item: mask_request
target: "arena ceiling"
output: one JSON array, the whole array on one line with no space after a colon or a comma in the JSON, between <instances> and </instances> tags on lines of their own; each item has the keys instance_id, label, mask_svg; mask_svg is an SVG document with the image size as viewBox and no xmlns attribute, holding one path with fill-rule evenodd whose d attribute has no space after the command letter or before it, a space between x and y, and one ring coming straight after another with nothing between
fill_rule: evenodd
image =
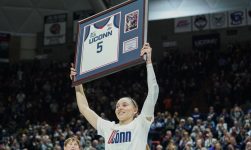
<instances>
[{"instance_id":1,"label":"arena ceiling","mask_svg":"<svg viewBox=\"0 0 251 150\"><path fill-rule=\"evenodd\" d=\"M150 0L149 7L149 19L152 20L157 20L170 18L174 18L187 16L191 16L201 14L213 13L218 12L223 12L229 10L241 9L246 8L251 8L251 0Z\"/></svg>"},{"instance_id":2,"label":"arena ceiling","mask_svg":"<svg viewBox=\"0 0 251 150\"><path fill-rule=\"evenodd\" d=\"M43 20L44 16L48 15L64 13L68 13L68 20L72 20L72 12L80 10L86 10L91 9L98 5L93 5L93 2L99 3L101 0L0 0L0 32L8 32L20 34L27 34L41 32L43 31ZM200 14L206 13L223 11L228 10L246 7L251 7L251 0L149 0L149 20L157 20L178 17ZM114 5L122 2L126 0L108 0Z\"/></svg>"},{"instance_id":3,"label":"arena ceiling","mask_svg":"<svg viewBox=\"0 0 251 150\"><path fill-rule=\"evenodd\" d=\"M83 10L92 9L91 5L89 4L88 0L0 0L0 31L14 32L19 33L32 33L41 32L43 29L43 22L44 16L53 14L70 13L77 10ZM71 16L73 15L69 15L67 16Z\"/></svg>"}]
</instances>

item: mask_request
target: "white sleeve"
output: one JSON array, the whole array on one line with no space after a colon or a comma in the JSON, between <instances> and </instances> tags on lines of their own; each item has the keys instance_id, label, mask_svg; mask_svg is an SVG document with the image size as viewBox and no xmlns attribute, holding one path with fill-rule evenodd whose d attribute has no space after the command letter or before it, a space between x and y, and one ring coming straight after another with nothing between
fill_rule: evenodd
<instances>
[{"instance_id":1,"label":"white sleeve","mask_svg":"<svg viewBox=\"0 0 251 150\"><path fill-rule=\"evenodd\" d=\"M109 130L114 124L115 123L107 120L105 120L100 117L98 117L97 124L97 134L102 136L105 137L105 134L108 130L109 132Z\"/></svg>"},{"instance_id":2,"label":"white sleeve","mask_svg":"<svg viewBox=\"0 0 251 150\"><path fill-rule=\"evenodd\" d=\"M159 92L159 86L158 86L152 64L147 64L147 78L148 90L148 94L145 101L143 106L142 108L141 115L142 115L150 117L154 116L154 108L157 101L158 96Z\"/></svg>"}]
</instances>

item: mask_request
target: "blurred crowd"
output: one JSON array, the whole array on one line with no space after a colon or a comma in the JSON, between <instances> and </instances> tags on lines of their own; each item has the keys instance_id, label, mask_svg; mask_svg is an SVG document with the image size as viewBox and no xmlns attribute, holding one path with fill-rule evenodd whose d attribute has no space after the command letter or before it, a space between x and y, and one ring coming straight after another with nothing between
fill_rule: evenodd
<instances>
[{"instance_id":1,"label":"blurred crowd","mask_svg":"<svg viewBox=\"0 0 251 150\"><path fill-rule=\"evenodd\" d=\"M251 95L251 54L249 45L230 44L228 51L219 53L213 50L195 50L191 53L185 54L178 51L166 51L162 60L155 61L154 67L160 88L160 93L158 101L156 105L156 117L151 127L149 137L149 146L153 149L175 149L197 149L251 149L251 129L250 125L251 105L250 101ZM80 114L77 107L74 90L71 86L69 75L70 62L47 62L39 60L35 60L32 62L25 62L17 64L0 64L0 119L1 123L0 128L0 150L37 149L48 150L53 149L62 150L64 140L70 136L77 135L84 150L100 150L104 149L104 139L96 134L96 132L86 121ZM145 65L139 65L91 82L84 84L85 90L90 106L103 118L117 121L114 113L116 101L121 97L126 96L134 97L141 107L147 94L146 73ZM196 106L197 101L203 101L204 106ZM194 99L199 93L202 93L202 99Z\"/></svg>"},{"instance_id":2,"label":"blurred crowd","mask_svg":"<svg viewBox=\"0 0 251 150\"><path fill-rule=\"evenodd\" d=\"M173 115L167 111L165 112L158 112L156 117L152 125L151 125L149 141L153 149L162 150L160 149L175 150L177 149L182 150L242 150L247 150L251 149L251 111L245 113L238 105L236 105L228 111L224 107L220 113L216 113L213 106L210 106L207 113L201 113L197 107L195 107L193 112L185 117L181 117L177 111Z\"/></svg>"}]
</instances>

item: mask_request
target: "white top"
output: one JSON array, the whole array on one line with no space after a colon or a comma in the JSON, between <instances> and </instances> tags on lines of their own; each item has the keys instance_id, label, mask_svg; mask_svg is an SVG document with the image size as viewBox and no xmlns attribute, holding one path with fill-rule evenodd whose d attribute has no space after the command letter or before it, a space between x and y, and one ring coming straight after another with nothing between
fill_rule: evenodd
<instances>
[{"instance_id":1,"label":"white top","mask_svg":"<svg viewBox=\"0 0 251 150\"><path fill-rule=\"evenodd\" d=\"M143 106L142 110L140 115L127 125L122 125L116 124L113 122L105 120L99 117L97 123L97 128L98 134L104 137L105 139L105 149L108 150L144 150L146 149L148 134L150 127L151 123L153 122L154 116L154 107L156 103L159 91L158 84L157 84L152 64L148 64L147 67L147 72L148 78L147 76L148 86L148 94ZM146 117L152 117L151 121L147 120Z\"/></svg>"},{"instance_id":2,"label":"white top","mask_svg":"<svg viewBox=\"0 0 251 150\"><path fill-rule=\"evenodd\" d=\"M94 25L100 22L98 22L85 27L84 30L84 35L87 34L87 38L83 37L83 43L82 47L83 51L82 51L80 72L81 74L89 72L94 70L98 68L101 68L110 64L114 63L118 61L119 46L119 42L120 26L117 26L115 22L120 22L120 15L122 14L118 13L120 14L114 14L116 15L110 17L108 22L102 27L97 27ZM88 27L91 29L88 33L87 29ZM95 60L95 63L92 62Z\"/></svg>"},{"instance_id":3,"label":"white top","mask_svg":"<svg viewBox=\"0 0 251 150\"><path fill-rule=\"evenodd\" d=\"M108 121L101 118L98 119L98 127L97 125L98 134L104 137L105 139L105 149L108 150L145 150L146 148L148 133L152 120L151 122L141 115L140 115L136 118L130 123L126 125L122 125L116 124L113 122Z\"/></svg>"}]
</instances>

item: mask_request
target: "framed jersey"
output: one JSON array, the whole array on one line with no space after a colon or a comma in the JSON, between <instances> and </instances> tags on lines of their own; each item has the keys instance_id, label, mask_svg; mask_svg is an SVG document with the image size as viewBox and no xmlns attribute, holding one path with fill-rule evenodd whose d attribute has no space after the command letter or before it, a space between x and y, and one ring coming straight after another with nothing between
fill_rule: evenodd
<instances>
[{"instance_id":1,"label":"framed jersey","mask_svg":"<svg viewBox=\"0 0 251 150\"><path fill-rule=\"evenodd\" d=\"M130 0L108 9L104 11L85 19L78 22L78 32L76 48L75 55L75 67L77 74L73 80L73 86L90 81L127 68L142 63L143 59L140 55L140 51L144 43L147 39L148 6L148 0Z\"/></svg>"}]
</instances>

